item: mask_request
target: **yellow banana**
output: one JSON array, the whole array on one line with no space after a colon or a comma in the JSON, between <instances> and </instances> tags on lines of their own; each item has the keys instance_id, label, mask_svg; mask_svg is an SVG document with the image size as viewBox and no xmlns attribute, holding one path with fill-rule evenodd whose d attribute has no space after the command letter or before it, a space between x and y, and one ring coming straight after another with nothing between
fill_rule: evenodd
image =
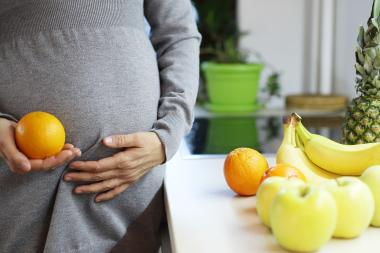
<instances>
[{"instance_id":1,"label":"yellow banana","mask_svg":"<svg viewBox=\"0 0 380 253\"><path fill-rule=\"evenodd\" d=\"M324 170L340 175L351 176L357 176L362 174L369 166L380 164L380 143L376 143L353 145L346 145L338 143L320 135L312 134L302 125L300 120L296 126L296 133L303 144L305 153L310 160L312 162ZM297 115L296 115L299 119L301 118Z\"/></svg>"},{"instance_id":2,"label":"yellow banana","mask_svg":"<svg viewBox=\"0 0 380 253\"><path fill-rule=\"evenodd\" d=\"M291 165L301 171L305 176L309 182L313 182L318 183L331 179L337 178L340 175L336 175L323 170L311 162L304 153L301 147L297 147L296 142L296 133L294 124L290 123L291 124L284 124L284 137L281 145L277 153L276 158L276 162L279 163Z\"/></svg>"}]
</instances>

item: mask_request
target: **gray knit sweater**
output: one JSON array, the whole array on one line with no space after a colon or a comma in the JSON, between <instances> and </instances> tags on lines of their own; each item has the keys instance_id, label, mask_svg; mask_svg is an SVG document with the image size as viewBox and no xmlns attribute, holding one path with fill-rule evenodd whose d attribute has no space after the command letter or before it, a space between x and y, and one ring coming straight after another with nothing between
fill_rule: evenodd
<instances>
[{"instance_id":1,"label":"gray knit sweater","mask_svg":"<svg viewBox=\"0 0 380 253\"><path fill-rule=\"evenodd\" d=\"M95 160L112 155L117 151L106 148L101 144L101 139L112 134L125 134L141 131L155 131L165 146L167 160L174 155L182 138L192 124L192 110L196 97L198 82L198 60L200 36L197 31L189 0L2 0L0 4L0 116L15 120L32 111L46 111L55 114L66 125L67 141L82 149L83 154L80 160ZM162 212L162 195L161 189L164 172L164 166L158 166L114 200L98 204L94 203L92 195L77 196L71 193L75 183L63 182L62 175L69 169L65 165L51 172L32 173L24 176L12 174L0 157L0 252L83 252L100 253L112 250L119 252L154 252L157 247L156 234ZM144 15L152 29L150 38L146 35L144 27Z\"/></svg>"}]
</instances>

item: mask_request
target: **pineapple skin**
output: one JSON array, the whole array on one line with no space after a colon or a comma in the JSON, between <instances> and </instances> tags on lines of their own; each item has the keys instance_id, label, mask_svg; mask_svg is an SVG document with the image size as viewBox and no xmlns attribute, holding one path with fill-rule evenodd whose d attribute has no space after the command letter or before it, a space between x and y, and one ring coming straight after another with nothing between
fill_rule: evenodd
<instances>
[{"instance_id":1,"label":"pineapple skin","mask_svg":"<svg viewBox=\"0 0 380 253\"><path fill-rule=\"evenodd\" d=\"M346 114L345 121L343 127L343 143L351 145L378 142L380 142L380 99L367 99L363 96L360 96L352 100L352 101L348 107Z\"/></svg>"},{"instance_id":2,"label":"pineapple skin","mask_svg":"<svg viewBox=\"0 0 380 253\"><path fill-rule=\"evenodd\" d=\"M362 144L367 143L380 142L380 17L368 19L368 28L360 27L358 38L358 46L356 52L356 62L355 67L357 76L356 81L356 88L359 96L353 99L349 105L346 114L343 126L342 125L343 138L342 142L345 144Z\"/></svg>"}]
</instances>

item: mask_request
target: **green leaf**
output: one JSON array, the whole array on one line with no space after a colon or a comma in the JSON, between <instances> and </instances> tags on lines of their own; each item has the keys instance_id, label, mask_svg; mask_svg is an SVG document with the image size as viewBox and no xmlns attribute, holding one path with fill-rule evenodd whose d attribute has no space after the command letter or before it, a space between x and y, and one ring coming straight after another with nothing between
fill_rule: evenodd
<instances>
[{"instance_id":1,"label":"green leaf","mask_svg":"<svg viewBox=\"0 0 380 253\"><path fill-rule=\"evenodd\" d=\"M373 69L372 64L370 57L371 56L366 55L365 58L364 68L366 72L367 73L371 73L372 69Z\"/></svg>"},{"instance_id":2,"label":"green leaf","mask_svg":"<svg viewBox=\"0 0 380 253\"><path fill-rule=\"evenodd\" d=\"M374 59L376 56L376 49L374 48L368 48L364 50L364 54L370 58L370 59Z\"/></svg>"},{"instance_id":3,"label":"green leaf","mask_svg":"<svg viewBox=\"0 0 380 253\"><path fill-rule=\"evenodd\" d=\"M374 0L373 6L372 17L375 18L379 17L380 15L380 0Z\"/></svg>"},{"instance_id":4,"label":"green leaf","mask_svg":"<svg viewBox=\"0 0 380 253\"><path fill-rule=\"evenodd\" d=\"M355 66L355 70L356 68L357 73L363 76L367 75L365 73L365 72L364 68L360 65L356 63Z\"/></svg>"},{"instance_id":5,"label":"green leaf","mask_svg":"<svg viewBox=\"0 0 380 253\"><path fill-rule=\"evenodd\" d=\"M359 34L357 40L358 43L361 48L364 48L364 37L365 33L364 28L362 25L359 30Z\"/></svg>"},{"instance_id":6,"label":"green leaf","mask_svg":"<svg viewBox=\"0 0 380 253\"><path fill-rule=\"evenodd\" d=\"M377 21L377 18L373 18L372 17L371 22L373 25L373 26L377 28L378 31L379 29L379 25Z\"/></svg>"},{"instance_id":7,"label":"green leaf","mask_svg":"<svg viewBox=\"0 0 380 253\"><path fill-rule=\"evenodd\" d=\"M280 92L281 90L279 80L280 74L275 72L276 73L271 74L268 78L266 84L266 88L263 90L267 91L269 96L275 96L280 97Z\"/></svg>"},{"instance_id":8,"label":"green leaf","mask_svg":"<svg viewBox=\"0 0 380 253\"><path fill-rule=\"evenodd\" d=\"M380 55L377 55L375 59L374 60L373 65L375 69L380 70Z\"/></svg>"},{"instance_id":9,"label":"green leaf","mask_svg":"<svg viewBox=\"0 0 380 253\"><path fill-rule=\"evenodd\" d=\"M363 56L361 48L358 47L356 51L356 61L361 65L365 64L364 63L364 54Z\"/></svg>"},{"instance_id":10,"label":"green leaf","mask_svg":"<svg viewBox=\"0 0 380 253\"><path fill-rule=\"evenodd\" d=\"M376 88L380 88L380 80L376 79L375 80L374 78L373 83Z\"/></svg>"}]
</instances>

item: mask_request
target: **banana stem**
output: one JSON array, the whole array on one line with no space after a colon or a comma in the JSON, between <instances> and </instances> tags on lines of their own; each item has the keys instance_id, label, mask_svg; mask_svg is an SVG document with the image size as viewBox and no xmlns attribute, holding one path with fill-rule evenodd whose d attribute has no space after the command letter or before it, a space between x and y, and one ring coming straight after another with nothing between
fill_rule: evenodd
<instances>
[{"instance_id":1,"label":"banana stem","mask_svg":"<svg viewBox=\"0 0 380 253\"><path fill-rule=\"evenodd\" d=\"M291 145L295 147L296 147L296 134L295 127L294 125L290 125L289 129L291 132Z\"/></svg>"},{"instance_id":2,"label":"banana stem","mask_svg":"<svg viewBox=\"0 0 380 253\"><path fill-rule=\"evenodd\" d=\"M297 125L296 130L301 142L303 143L307 143L311 138L311 133L305 128L301 122L300 121Z\"/></svg>"},{"instance_id":3,"label":"banana stem","mask_svg":"<svg viewBox=\"0 0 380 253\"><path fill-rule=\"evenodd\" d=\"M295 135L297 136L295 136L296 140L296 147L303 150L304 148L302 141L300 139L299 134L296 133Z\"/></svg>"},{"instance_id":4,"label":"banana stem","mask_svg":"<svg viewBox=\"0 0 380 253\"><path fill-rule=\"evenodd\" d=\"M284 136L282 144L289 144L291 143L291 139L290 126L289 124L284 124L283 127L284 133L283 137Z\"/></svg>"}]
</instances>

